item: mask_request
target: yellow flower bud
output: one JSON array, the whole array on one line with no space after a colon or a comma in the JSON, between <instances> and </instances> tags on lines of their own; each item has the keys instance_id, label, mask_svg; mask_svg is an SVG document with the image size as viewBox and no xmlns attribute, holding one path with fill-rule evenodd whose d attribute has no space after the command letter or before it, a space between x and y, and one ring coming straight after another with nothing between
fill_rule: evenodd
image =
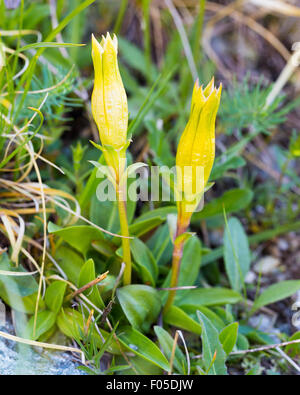
<instances>
[{"instance_id":1,"label":"yellow flower bud","mask_svg":"<svg viewBox=\"0 0 300 395\"><path fill-rule=\"evenodd\" d=\"M215 122L220 100L222 85L217 90L214 86L214 79L212 79L205 89L196 82L194 87L192 99L190 117L185 129L180 139L177 151L176 160L176 164L177 168L180 172L178 182L178 188L185 193L198 195L202 193L210 175L215 157ZM199 173L203 179L200 180L201 190L197 187L197 182L196 175L199 179ZM197 168L203 171L197 173Z\"/></svg>"},{"instance_id":2,"label":"yellow flower bud","mask_svg":"<svg viewBox=\"0 0 300 395\"><path fill-rule=\"evenodd\" d=\"M123 85L118 66L117 57L117 52L118 46L117 37L114 35L112 39L108 32L106 37L103 36L100 44L92 34L92 54L95 76L94 87L92 95L92 113L98 128L101 142L102 144L111 146L116 149L120 149L127 143L128 110L126 93Z\"/></svg>"}]
</instances>

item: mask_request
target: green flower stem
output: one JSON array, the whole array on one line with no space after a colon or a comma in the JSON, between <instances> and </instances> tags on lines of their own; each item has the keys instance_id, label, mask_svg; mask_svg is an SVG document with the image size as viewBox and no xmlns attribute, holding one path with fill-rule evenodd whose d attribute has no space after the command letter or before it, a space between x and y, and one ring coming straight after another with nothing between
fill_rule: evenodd
<instances>
[{"instance_id":1,"label":"green flower stem","mask_svg":"<svg viewBox=\"0 0 300 395\"><path fill-rule=\"evenodd\" d=\"M119 215L120 221L121 235L124 236L122 239L123 259L125 266L123 281L123 285L129 285L131 282L131 258L130 245L129 232L127 214L126 202L125 198L124 189L118 185L117 190L117 195Z\"/></svg>"}]
</instances>

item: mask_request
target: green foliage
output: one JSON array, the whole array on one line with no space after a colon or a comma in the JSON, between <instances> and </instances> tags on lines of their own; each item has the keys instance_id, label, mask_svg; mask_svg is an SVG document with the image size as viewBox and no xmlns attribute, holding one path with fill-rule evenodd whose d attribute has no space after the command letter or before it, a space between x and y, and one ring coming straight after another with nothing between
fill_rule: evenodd
<instances>
[{"instance_id":1,"label":"green foliage","mask_svg":"<svg viewBox=\"0 0 300 395\"><path fill-rule=\"evenodd\" d=\"M236 343L238 334L238 323L234 322L236 323L232 323L227 326L221 331L219 335L219 339L226 354L229 355Z\"/></svg>"},{"instance_id":2,"label":"green foliage","mask_svg":"<svg viewBox=\"0 0 300 395\"><path fill-rule=\"evenodd\" d=\"M272 85L267 85L261 78L255 85L251 84L249 77L240 83L234 81L232 88L226 91L223 97L223 105L220 109L220 116L222 120L222 125L226 134L231 134L236 130L240 136L243 129L250 128L253 134L264 133L269 133L277 126L285 122L287 115L293 107L297 105L297 101L283 106L285 95L279 95L270 106L266 107L266 100L269 94L272 89Z\"/></svg>"},{"instance_id":3,"label":"green foliage","mask_svg":"<svg viewBox=\"0 0 300 395\"><path fill-rule=\"evenodd\" d=\"M201 337L203 345L203 361L205 370L205 374L212 375L227 375L227 370L225 364L226 359L226 355L219 339L219 335L217 330L206 316L199 311L198 316L202 329L202 333Z\"/></svg>"},{"instance_id":4,"label":"green foliage","mask_svg":"<svg viewBox=\"0 0 300 395\"><path fill-rule=\"evenodd\" d=\"M118 336L120 341L128 350L159 367L166 371L170 370L169 369L169 364L166 358L155 344L148 338L138 331L130 327L125 327L122 331Z\"/></svg>"},{"instance_id":5,"label":"green foliage","mask_svg":"<svg viewBox=\"0 0 300 395\"><path fill-rule=\"evenodd\" d=\"M174 340L167 331L162 328L158 326L155 326L154 329L156 335L158 339L160 345L167 359L170 360L171 358L173 348L174 344ZM177 370L179 374L183 374L185 373L187 368L184 354L182 352L178 346L177 344L176 347L174 357L174 366Z\"/></svg>"},{"instance_id":6,"label":"green foliage","mask_svg":"<svg viewBox=\"0 0 300 395\"><path fill-rule=\"evenodd\" d=\"M224 236L224 258L226 271L232 288L237 291L241 291L244 286L244 281L245 277L249 270L251 261L249 246L247 236L244 231L242 226L238 219L232 217L228 222Z\"/></svg>"},{"instance_id":7,"label":"green foliage","mask_svg":"<svg viewBox=\"0 0 300 395\"><path fill-rule=\"evenodd\" d=\"M262 307L275 302L286 298L292 295L297 292L300 288L300 280L286 280L288 281L283 281L277 284L272 285L262 292L256 300L253 306L253 311L254 311Z\"/></svg>"},{"instance_id":8,"label":"green foliage","mask_svg":"<svg viewBox=\"0 0 300 395\"><path fill-rule=\"evenodd\" d=\"M119 302L126 317L132 326L134 328L142 332L148 332L152 323L156 320L161 308L161 304L159 296L157 291L153 288L148 286L142 285L129 285L118 289L117 294ZM136 302L138 299L139 303Z\"/></svg>"},{"instance_id":9,"label":"green foliage","mask_svg":"<svg viewBox=\"0 0 300 395\"><path fill-rule=\"evenodd\" d=\"M120 233L119 216L116 202L99 202L96 193L99 182L97 170L105 165L104 157L87 140L98 138L91 116L89 97L93 81L89 37L92 31L97 35L112 28L118 33L120 69L127 93L130 114L128 136L134 139L127 162L145 161L149 166L174 166L178 140L188 120L193 83L188 60L183 55L182 36L173 26L168 10L162 12L162 47L157 47L151 10L156 5L147 0L131 5L137 18L142 14L143 44L135 37L123 27L129 2L95 2L91 0L66 2L56 1L57 28L52 28L53 18L47 1L30 2L26 0L16 10L8 10L0 0L1 37L0 50L0 202L1 209L0 297L15 315L21 313L26 317L24 336L31 340L55 342L63 336L67 343L75 340L90 364L81 368L90 374L163 374L170 371L170 362L173 357L172 373L177 374L226 374L239 364L249 376L267 371L257 354L236 356L231 353L260 344L274 344L274 338L253 324L249 317L264 307L290 297L300 289L300 280L287 280L270 285L269 276L255 278L249 285L244 280L253 263L280 236L300 230L299 175L296 170L300 144L296 129L289 135L290 125L285 123L299 100L280 93L268 107L266 100L274 86L261 79L255 84L251 75L241 81L225 81L217 124L215 161L210 177L211 188L205 195L204 208L193 214L190 229L193 233L186 233L175 301L167 313L163 311L169 291L174 240L169 220L178 212L173 196L166 202L127 201L127 209L134 280L130 286L122 286L122 256L121 237L104 232ZM184 26L201 84L208 82L213 74L220 80L219 72L200 47L205 3L200 1L199 11L190 27ZM292 358L299 358L299 344L293 342L283 350ZM299 334L279 332L279 340L298 340ZM45 261L43 257L43 220L47 225ZM275 350L271 357L285 370L286 366ZM183 331L181 340L174 346L174 334L178 329ZM44 216L40 182L44 185L46 212ZM95 284L106 270L109 276ZM284 254L283 264L291 257ZM254 303L248 312L248 300ZM75 291L85 286L83 293Z\"/></svg>"}]
</instances>

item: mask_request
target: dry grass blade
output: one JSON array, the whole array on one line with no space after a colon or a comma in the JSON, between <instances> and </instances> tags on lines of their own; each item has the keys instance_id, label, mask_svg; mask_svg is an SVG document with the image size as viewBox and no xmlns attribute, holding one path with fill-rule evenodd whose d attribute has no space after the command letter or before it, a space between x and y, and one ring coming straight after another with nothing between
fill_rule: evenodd
<instances>
[{"instance_id":1,"label":"dry grass blade","mask_svg":"<svg viewBox=\"0 0 300 395\"><path fill-rule=\"evenodd\" d=\"M300 16L300 8L296 6L289 4L286 2L279 0L250 0L249 2L257 6L273 12L276 12L287 16L298 17Z\"/></svg>"}]
</instances>

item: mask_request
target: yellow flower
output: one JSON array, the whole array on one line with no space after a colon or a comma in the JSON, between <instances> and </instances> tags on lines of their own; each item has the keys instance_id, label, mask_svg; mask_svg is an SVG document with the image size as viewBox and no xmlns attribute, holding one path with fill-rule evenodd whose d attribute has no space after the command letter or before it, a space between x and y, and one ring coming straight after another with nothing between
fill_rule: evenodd
<instances>
[{"instance_id":1,"label":"yellow flower","mask_svg":"<svg viewBox=\"0 0 300 395\"><path fill-rule=\"evenodd\" d=\"M92 34L92 54L95 76L94 87L92 95L92 113L98 128L101 142L103 145L107 145L119 150L127 143L128 110L126 93L123 85L118 66L117 57L117 52L118 46L117 37L114 35L112 39L108 32L106 37L103 36L100 44Z\"/></svg>"},{"instance_id":2,"label":"yellow flower","mask_svg":"<svg viewBox=\"0 0 300 395\"><path fill-rule=\"evenodd\" d=\"M214 79L212 79L205 89L196 82L194 86L191 107L190 117L185 129L180 139L177 151L176 160L176 166L179 171L178 186L179 190L188 195L197 195L202 194L209 178L212 168L215 156L215 123L217 112L219 107L222 85L217 90L214 86ZM201 189L199 191L199 185L201 185ZM201 179L199 181L199 174Z\"/></svg>"}]
</instances>

